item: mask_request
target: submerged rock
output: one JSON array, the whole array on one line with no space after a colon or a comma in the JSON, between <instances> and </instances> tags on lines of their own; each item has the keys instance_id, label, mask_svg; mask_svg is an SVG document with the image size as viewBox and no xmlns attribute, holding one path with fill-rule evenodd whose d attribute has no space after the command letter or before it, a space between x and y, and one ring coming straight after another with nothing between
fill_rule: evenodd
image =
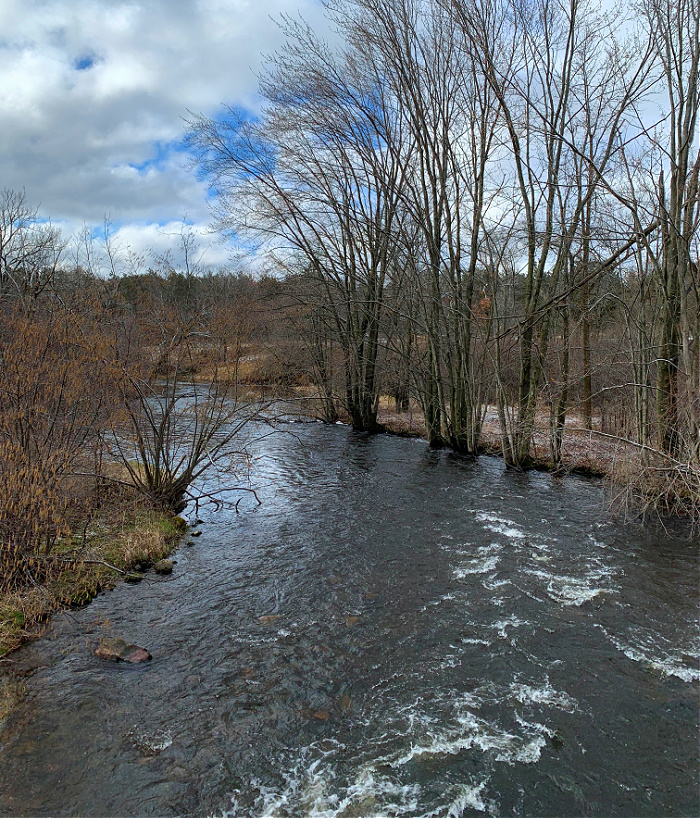
<instances>
[{"instance_id":1,"label":"submerged rock","mask_svg":"<svg viewBox=\"0 0 700 818\"><path fill-rule=\"evenodd\" d=\"M281 618L281 615L265 615L258 617L258 622L263 625L269 625L274 623Z\"/></svg>"},{"instance_id":2,"label":"submerged rock","mask_svg":"<svg viewBox=\"0 0 700 818\"><path fill-rule=\"evenodd\" d=\"M164 575L172 573L174 564L172 560L166 559L162 559L155 563L153 567L156 573Z\"/></svg>"},{"instance_id":3,"label":"submerged rock","mask_svg":"<svg viewBox=\"0 0 700 818\"><path fill-rule=\"evenodd\" d=\"M110 638L112 639L103 640L95 651L95 655L99 658L109 661L119 662L122 661L130 663L141 663L152 659L151 654L145 649L134 644L130 644L120 638Z\"/></svg>"}]
</instances>

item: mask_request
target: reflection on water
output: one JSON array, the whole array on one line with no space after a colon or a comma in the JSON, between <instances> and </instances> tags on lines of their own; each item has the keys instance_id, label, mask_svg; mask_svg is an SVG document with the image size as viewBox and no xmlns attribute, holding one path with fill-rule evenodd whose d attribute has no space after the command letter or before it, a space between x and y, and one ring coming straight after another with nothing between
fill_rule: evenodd
<instances>
[{"instance_id":1,"label":"reflection on water","mask_svg":"<svg viewBox=\"0 0 700 818\"><path fill-rule=\"evenodd\" d=\"M85 609L58 618L49 636L15 655L23 668L32 668L26 700L0 733L0 809L6 814L287 816L688 815L698 814L698 547L665 534L611 522L601 509L602 488L593 480L507 473L495 458L471 461L412 440L356 435L343 427L295 426L258 444L253 479L264 505L209 516L196 546L179 551L175 574L106 593ZM100 664L90 650L106 631L146 646L155 658L145 667Z\"/></svg>"}]
</instances>

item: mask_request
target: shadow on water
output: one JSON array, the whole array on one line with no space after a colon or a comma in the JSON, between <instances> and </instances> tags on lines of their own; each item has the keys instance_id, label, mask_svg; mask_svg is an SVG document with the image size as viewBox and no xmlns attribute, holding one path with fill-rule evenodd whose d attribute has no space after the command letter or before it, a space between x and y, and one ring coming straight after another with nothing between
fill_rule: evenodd
<instances>
[{"instance_id":1,"label":"shadow on water","mask_svg":"<svg viewBox=\"0 0 700 818\"><path fill-rule=\"evenodd\" d=\"M410 439L355 434L342 427L306 425L258 442L253 477L263 505L244 500L242 514L223 512L206 517L196 546L178 551L176 572L102 595L87 608L58 617L47 637L15 654L27 674L27 696L0 733L0 809L3 814L64 815L390 816L531 815L694 815L698 813L698 545L656 528L623 525L605 516L601 484L596 480L507 472L496 458L469 459ZM145 667L101 664L91 650L106 632L146 646L155 658Z\"/></svg>"}]
</instances>

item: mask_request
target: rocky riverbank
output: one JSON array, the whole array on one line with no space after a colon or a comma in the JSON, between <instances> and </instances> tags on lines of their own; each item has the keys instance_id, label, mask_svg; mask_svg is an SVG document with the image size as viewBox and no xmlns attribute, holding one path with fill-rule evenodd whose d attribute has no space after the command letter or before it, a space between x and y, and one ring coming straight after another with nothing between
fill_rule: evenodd
<instances>
[{"instance_id":1,"label":"rocky riverbank","mask_svg":"<svg viewBox=\"0 0 700 818\"><path fill-rule=\"evenodd\" d=\"M187 529L187 522L182 518L137 505L121 509L103 509L99 518L93 520L88 531L62 539L46 558L55 570L48 573L44 584L30 584L24 589L0 595L0 665L12 662L6 656L25 642L41 634L43 627L57 610L84 605L93 599L96 594L111 587L122 579L131 582L141 581L144 572L166 560L177 546Z\"/></svg>"}]
</instances>

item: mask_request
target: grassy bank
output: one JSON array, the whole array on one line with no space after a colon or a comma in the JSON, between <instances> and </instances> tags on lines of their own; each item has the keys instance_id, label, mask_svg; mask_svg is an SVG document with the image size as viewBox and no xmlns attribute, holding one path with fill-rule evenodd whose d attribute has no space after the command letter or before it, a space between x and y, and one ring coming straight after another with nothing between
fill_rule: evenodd
<instances>
[{"instance_id":1,"label":"grassy bank","mask_svg":"<svg viewBox=\"0 0 700 818\"><path fill-rule=\"evenodd\" d=\"M133 502L120 508L109 506L103 508L99 516L92 520L87 530L62 539L45 559L50 569L44 572L45 582L0 595L0 663L12 651L25 642L41 634L43 627L57 610L85 605L102 590L112 587L121 579L137 582L145 570L155 562L168 556L176 547L187 524L183 519L150 509L141 503Z\"/></svg>"}]
</instances>

